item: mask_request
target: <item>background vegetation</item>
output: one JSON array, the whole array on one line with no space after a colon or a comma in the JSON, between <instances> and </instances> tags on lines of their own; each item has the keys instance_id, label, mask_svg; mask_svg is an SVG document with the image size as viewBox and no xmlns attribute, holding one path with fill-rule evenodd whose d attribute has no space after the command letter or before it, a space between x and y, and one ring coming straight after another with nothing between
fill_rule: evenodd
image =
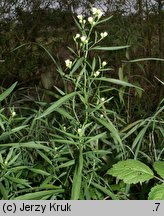
<instances>
[{"instance_id":1,"label":"background vegetation","mask_svg":"<svg viewBox=\"0 0 164 216\"><path fill-rule=\"evenodd\" d=\"M164 77L163 70L164 48L164 13L162 0L114 1L107 0L101 1L52 1L2 0L0 4L0 100L0 195L1 199L151 199L164 199L163 189L164 151L164 89L163 85ZM127 167L127 175L129 171L129 165L144 170L143 178L136 181L125 179L121 169L123 161ZM93 15L91 10L93 6L100 8L103 14L104 23L95 16L96 24L93 31L87 18ZM90 39L85 43L74 37L77 33ZM87 23L79 23L78 14L82 14ZM109 34L98 42L104 32ZM70 67L64 63L66 59L70 60ZM110 169L116 162L120 162L114 167Z\"/></svg>"}]
</instances>

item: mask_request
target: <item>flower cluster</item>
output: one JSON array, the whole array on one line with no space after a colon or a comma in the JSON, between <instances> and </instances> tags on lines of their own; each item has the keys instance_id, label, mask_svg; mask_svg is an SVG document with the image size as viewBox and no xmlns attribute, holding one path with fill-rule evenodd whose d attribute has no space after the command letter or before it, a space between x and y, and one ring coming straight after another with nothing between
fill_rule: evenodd
<instances>
[{"instance_id":1,"label":"flower cluster","mask_svg":"<svg viewBox=\"0 0 164 216\"><path fill-rule=\"evenodd\" d=\"M101 19L100 18L102 17L103 13L101 10L94 7L91 9L93 16L88 17L88 19L87 19L89 23L93 26L96 24L95 18ZM80 15L77 16L77 17L79 21L79 23L81 23L84 28L86 21L83 17L84 16L80 14Z\"/></svg>"},{"instance_id":2,"label":"flower cluster","mask_svg":"<svg viewBox=\"0 0 164 216\"><path fill-rule=\"evenodd\" d=\"M84 28L86 21L81 14L76 17L79 19L79 23L81 23L83 28Z\"/></svg>"},{"instance_id":3,"label":"flower cluster","mask_svg":"<svg viewBox=\"0 0 164 216\"><path fill-rule=\"evenodd\" d=\"M96 23L94 19L94 17L88 17L88 21L93 27Z\"/></svg>"},{"instance_id":4,"label":"flower cluster","mask_svg":"<svg viewBox=\"0 0 164 216\"><path fill-rule=\"evenodd\" d=\"M94 16L97 17L98 17L99 20L103 14L103 12L101 10L94 7L91 9Z\"/></svg>"},{"instance_id":5,"label":"flower cluster","mask_svg":"<svg viewBox=\"0 0 164 216\"><path fill-rule=\"evenodd\" d=\"M100 35L102 39L106 37L108 34L107 32L103 32L101 33L100 34Z\"/></svg>"},{"instance_id":6,"label":"flower cluster","mask_svg":"<svg viewBox=\"0 0 164 216\"><path fill-rule=\"evenodd\" d=\"M88 42L88 40L86 36L83 36L80 38L82 43L85 44L89 43Z\"/></svg>"},{"instance_id":7,"label":"flower cluster","mask_svg":"<svg viewBox=\"0 0 164 216\"><path fill-rule=\"evenodd\" d=\"M100 72L98 71L97 70L94 74L95 77L99 76Z\"/></svg>"},{"instance_id":8,"label":"flower cluster","mask_svg":"<svg viewBox=\"0 0 164 216\"><path fill-rule=\"evenodd\" d=\"M66 59L68 60L65 60L66 67L70 69L71 69L73 63L72 62L70 59Z\"/></svg>"}]
</instances>

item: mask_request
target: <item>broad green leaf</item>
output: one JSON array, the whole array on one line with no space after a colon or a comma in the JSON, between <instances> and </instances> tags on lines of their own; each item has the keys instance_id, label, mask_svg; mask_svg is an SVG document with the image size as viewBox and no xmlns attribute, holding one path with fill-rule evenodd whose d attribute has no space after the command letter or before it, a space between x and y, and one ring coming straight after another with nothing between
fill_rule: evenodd
<instances>
[{"instance_id":1,"label":"broad green leaf","mask_svg":"<svg viewBox=\"0 0 164 216\"><path fill-rule=\"evenodd\" d=\"M75 92L68 94L61 98L57 101L55 102L48 108L38 117L35 119L39 119L46 116L55 111L55 109L61 106L68 100L72 97L76 95L74 94L78 94Z\"/></svg>"},{"instance_id":2,"label":"broad green leaf","mask_svg":"<svg viewBox=\"0 0 164 216\"><path fill-rule=\"evenodd\" d=\"M115 177L124 181L124 183L129 184L135 184L140 182L141 183L145 181L147 181L153 178L154 177L154 173L153 172L148 166L141 162L137 160L129 159L127 160L118 162L117 164L113 165L113 166L107 173Z\"/></svg>"},{"instance_id":3,"label":"broad green leaf","mask_svg":"<svg viewBox=\"0 0 164 216\"><path fill-rule=\"evenodd\" d=\"M164 161L156 161L153 165L153 167L158 174L159 175L164 179Z\"/></svg>"},{"instance_id":4,"label":"broad green leaf","mask_svg":"<svg viewBox=\"0 0 164 216\"><path fill-rule=\"evenodd\" d=\"M158 185L153 187L152 189L151 187L151 191L150 191L148 196L148 200L164 200L164 184L160 185Z\"/></svg>"},{"instance_id":5,"label":"broad green leaf","mask_svg":"<svg viewBox=\"0 0 164 216\"><path fill-rule=\"evenodd\" d=\"M17 82L15 82L15 83L1 94L0 95L0 102L6 98L14 89L17 84Z\"/></svg>"},{"instance_id":6,"label":"broad green leaf","mask_svg":"<svg viewBox=\"0 0 164 216\"><path fill-rule=\"evenodd\" d=\"M101 47L99 46L91 48L90 50L99 50L108 51L112 51L124 49L129 47L131 46L126 45L128 46L124 46L110 47Z\"/></svg>"},{"instance_id":7,"label":"broad green leaf","mask_svg":"<svg viewBox=\"0 0 164 216\"><path fill-rule=\"evenodd\" d=\"M19 196L13 199L16 200L34 200L38 199L38 200L42 198L43 196L47 196L47 195L51 196L53 195L57 195L64 192L64 190L62 189L58 189L54 190L49 190L36 192L30 193L28 193L24 195Z\"/></svg>"}]
</instances>

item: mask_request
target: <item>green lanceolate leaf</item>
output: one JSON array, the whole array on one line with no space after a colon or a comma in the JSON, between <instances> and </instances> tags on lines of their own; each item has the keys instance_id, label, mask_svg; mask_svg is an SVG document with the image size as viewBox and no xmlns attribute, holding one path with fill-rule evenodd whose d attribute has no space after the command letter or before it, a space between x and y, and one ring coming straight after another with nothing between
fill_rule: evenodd
<instances>
[{"instance_id":1,"label":"green lanceolate leaf","mask_svg":"<svg viewBox=\"0 0 164 216\"><path fill-rule=\"evenodd\" d=\"M158 58L142 58L140 59L136 59L128 61L125 62L128 62L133 63L137 62L146 61L164 61L164 59Z\"/></svg>"},{"instance_id":2,"label":"green lanceolate leaf","mask_svg":"<svg viewBox=\"0 0 164 216\"><path fill-rule=\"evenodd\" d=\"M101 47L99 46L91 48L90 50L97 50L108 51L112 51L124 49L129 47L131 46L126 45L128 46L124 46L110 47Z\"/></svg>"},{"instance_id":3,"label":"green lanceolate leaf","mask_svg":"<svg viewBox=\"0 0 164 216\"><path fill-rule=\"evenodd\" d=\"M15 178L17 177L7 176L6 174L5 178L12 182L17 183L15 184L20 184L25 186L30 187L29 181L25 179Z\"/></svg>"},{"instance_id":4,"label":"green lanceolate leaf","mask_svg":"<svg viewBox=\"0 0 164 216\"><path fill-rule=\"evenodd\" d=\"M32 142L18 143L13 143L1 144L1 147L11 147L20 148L18 147L29 148L38 149L42 149L46 151L53 151L53 149L45 145L39 143L42 143L38 141L34 142L36 141L30 141Z\"/></svg>"},{"instance_id":5,"label":"green lanceolate leaf","mask_svg":"<svg viewBox=\"0 0 164 216\"><path fill-rule=\"evenodd\" d=\"M82 58L78 59L71 71L70 74L70 75L74 75L72 74L81 66L83 61L84 61L84 60L83 56Z\"/></svg>"},{"instance_id":6,"label":"green lanceolate leaf","mask_svg":"<svg viewBox=\"0 0 164 216\"><path fill-rule=\"evenodd\" d=\"M7 200L8 198L8 192L2 183L1 181L0 183L0 193L2 194L3 198L3 200Z\"/></svg>"},{"instance_id":7,"label":"green lanceolate leaf","mask_svg":"<svg viewBox=\"0 0 164 216\"><path fill-rule=\"evenodd\" d=\"M135 184L140 182L141 183L145 181L149 180L154 177L154 173L153 172L148 166L141 162L137 160L129 159L130 160L121 161L114 165L113 166L107 173L117 178L122 180L127 184Z\"/></svg>"},{"instance_id":8,"label":"green lanceolate leaf","mask_svg":"<svg viewBox=\"0 0 164 216\"><path fill-rule=\"evenodd\" d=\"M118 85L120 85L126 87L131 87L136 88L142 90L143 90L143 89L135 85L129 83L122 80L110 78L102 77L100 78L95 78L93 79L98 80L112 83Z\"/></svg>"},{"instance_id":9,"label":"green lanceolate leaf","mask_svg":"<svg viewBox=\"0 0 164 216\"><path fill-rule=\"evenodd\" d=\"M16 200L33 200L35 199L36 200L37 198L38 200L43 198L42 197L47 195L48 196L57 195L64 192L64 190L62 189L58 189L54 190L48 190L31 193L28 193L24 195L19 196L13 199Z\"/></svg>"},{"instance_id":10,"label":"green lanceolate leaf","mask_svg":"<svg viewBox=\"0 0 164 216\"><path fill-rule=\"evenodd\" d=\"M48 108L38 117L35 119L39 119L48 115L54 111L55 111L55 109L61 106L68 100L72 97L75 96L76 92L72 92L74 93L71 93L67 95L66 95L58 100L58 101L55 102Z\"/></svg>"},{"instance_id":11,"label":"green lanceolate leaf","mask_svg":"<svg viewBox=\"0 0 164 216\"><path fill-rule=\"evenodd\" d=\"M54 110L62 115L62 116L68 118L66 119L74 120L74 118L64 109L60 107L61 108L57 108Z\"/></svg>"},{"instance_id":12,"label":"green lanceolate leaf","mask_svg":"<svg viewBox=\"0 0 164 216\"><path fill-rule=\"evenodd\" d=\"M79 160L78 162L80 163L77 163L75 168L73 180L72 184L71 199L72 200L78 200L80 196L81 186L82 177L83 163L83 158L82 149L80 149Z\"/></svg>"},{"instance_id":13,"label":"green lanceolate leaf","mask_svg":"<svg viewBox=\"0 0 164 216\"><path fill-rule=\"evenodd\" d=\"M4 140L5 139L12 134L14 134L22 130L23 129L27 128L28 126L29 125L25 125L21 126L11 129L11 131L8 131L1 134L3 135L0 135L0 140Z\"/></svg>"},{"instance_id":14,"label":"green lanceolate leaf","mask_svg":"<svg viewBox=\"0 0 164 216\"><path fill-rule=\"evenodd\" d=\"M107 121L103 119L99 119L95 117L94 117L97 121L108 129L111 133L114 139L118 144L119 142L119 144L123 151L124 153L125 149L124 151L124 146L120 137L119 131L117 129L109 119L107 120L109 121Z\"/></svg>"},{"instance_id":15,"label":"green lanceolate leaf","mask_svg":"<svg viewBox=\"0 0 164 216\"><path fill-rule=\"evenodd\" d=\"M164 184L160 185L158 185L152 188L148 196L148 199L151 200L164 200Z\"/></svg>"},{"instance_id":16,"label":"green lanceolate leaf","mask_svg":"<svg viewBox=\"0 0 164 216\"><path fill-rule=\"evenodd\" d=\"M93 186L101 191L107 195L113 199L111 200L119 200L119 199L111 190L107 189L106 188L101 186L102 185L96 184L98 183L91 182L91 186L92 184Z\"/></svg>"},{"instance_id":17,"label":"green lanceolate leaf","mask_svg":"<svg viewBox=\"0 0 164 216\"><path fill-rule=\"evenodd\" d=\"M109 21L111 19L112 19L113 16L111 16L109 17L104 19L98 22L97 24L103 23Z\"/></svg>"},{"instance_id":18,"label":"green lanceolate leaf","mask_svg":"<svg viewBox=\"0 0 164 216\"><path fill-rule=\"evenodd\" d=\"M153 167L158 174L164 179L164 161L156 161L153 165Z\"/></svg>"},{"instance_id":19,"label":"green lanceolate leaf","mask_svg":"<svg viewBox=\"0 0 164 216\"><path fill-rule=\"evenodd\" d=\"M15 82L11 87L6 90L1 94L0 95L0 102L6 98L13 90L17 84L17 82Z\"/></svg>"}]
</instances>

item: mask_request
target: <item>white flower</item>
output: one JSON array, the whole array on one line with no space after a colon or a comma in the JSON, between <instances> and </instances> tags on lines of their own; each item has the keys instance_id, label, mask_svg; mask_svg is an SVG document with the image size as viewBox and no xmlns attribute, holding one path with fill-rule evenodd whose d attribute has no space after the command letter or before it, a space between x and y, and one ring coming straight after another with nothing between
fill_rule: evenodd
<instances>
[{"instance_id":1,"label":"white flower","mask_svg":"<svg viewBox=\"0 0 164 216\"><path fill-rule=\"evenodd\" d=\"M105 61L102 62L102 67L105 67L107 64L107 62Z\"/></svg>"},{"instance_id":2,"label":"white flower","mask_svg":"<svg viewBox=\"0 0 164 216\"><path fill-rule=\"evenodd\" d=\"M70 69L71 69L72 65L72 61L70 59L66 59L68 60L65 60L66 67Z\"/></svg>"},{"instance_id":3,"label":"white flower","mask_svg":"<svg viewBox=\"0 0 164 216\"><path fill-rule=\"evenodd\" d=\"M81 128L78 128L77 132L80 134L82 130Z\"/></svg>"},{"instance_id":4,"label":"white flower","mask_svg":"<svg viewBox=\"0 0 164 216\"><path fill-rule=\"evenodd\" d=\"M80 38L80 34L76 34L75 39Z\"/></svg>"},{"instance_id":5,"label":"white flower","mask_svg":"<svg viewBox=\"0 0 164 216\"><path fill-rule=\"evenodd\" d=\"M105 101L105 98L101 98L100 101L103 102Z\"/></svg>"},{"instance_id":6,"label":"white flower","mask_svg":"<svg viewBox=\"0 0 164 216\"><path fill-rule=\"evenodd\" d=\"M90 10L92 10L93 15L97 16L98 18L102 18L100 17L104 14L103 13L101 10L94 7Z\"/></svg>"},{"instance_id":7,"label":"white flower","mask_svg":"<svg viewBox=\"0 0 164 216\"><path fill-rule=\"evenodd\" d=\"M85 36L83 36L80 38L82 42L83 43L85 44L88 43L87 37Z\"/></svg>"},{"instance_id":8,"label":"white flower","mask_svg":"<svg viewBox=\"0 0 164 216\"><path fill-rule=\"evenodd\" d=\"M102 38L106 37L108 34L107 32L103 32L99 34L101 35L101 39Z\"/></svg>"},{"instance_id":9,"label":"white flower","mask_svg":"<svg viewBox=\"0 0 164 216\"><path fill-rule=\"evenodd\" d=\"M77 18L79 19L79 23L83 23L84 22L83 17L82 15L78 15Z\"/></svg>"},{"instance_id":10,"label":"white flower","mask_svg":"<svg viewBox=\"0 0 164 216\"><path fill-rule=\"evenodd\" d=\"M88 22L91 24L93 24L94 20L94 18L92 17L88 17Z\"/></svg>"},{"instance_id":11,"label":"white flower","mask_svg":"<svg viewBox=\"0 0 164 216\"><path fill-rule=\"evenodd\" d=\"M12 117L15 117L16 116L16 112L14 111L12 111L11 114Z\"/></svg>"},{"instance_id":12,"label":"white flower","mask_svg":"<svg viewBox=\"0 0 164 216\"><path fill-rule=\"evenodd\" d=\"M77 17L80 21L81 19L82 21L83 17L82 15L78 15Z\"/></svg>"},{"instance_id":13,"label":"white flower","mask_svg":"<svg viewBox=\"0 0 164 216\"><path fill-rule=\"evenodd\" d=\"M103 118L105 116L102 114L101 113L100 118Z\"/></svg>"},{"instance_id":14,"label":"white flower","mask_svg":"<svg viewBox=\"0 0 164 216\"><path fill-rule=\"evenodd\" d=\"M95 15L97 12L97 8L94 7L91 9L93 14Z\"/></svg>"},{"instance_id":15,"label":"white flower","mask_svg":"<svg viewBox=\"0 0 164 216\"><path fill-rule=\"evenodd\" d=\"M95 77L99 76L100 72L98 71L97 70L94 74Z\"/></svg>"}]
</instances>

